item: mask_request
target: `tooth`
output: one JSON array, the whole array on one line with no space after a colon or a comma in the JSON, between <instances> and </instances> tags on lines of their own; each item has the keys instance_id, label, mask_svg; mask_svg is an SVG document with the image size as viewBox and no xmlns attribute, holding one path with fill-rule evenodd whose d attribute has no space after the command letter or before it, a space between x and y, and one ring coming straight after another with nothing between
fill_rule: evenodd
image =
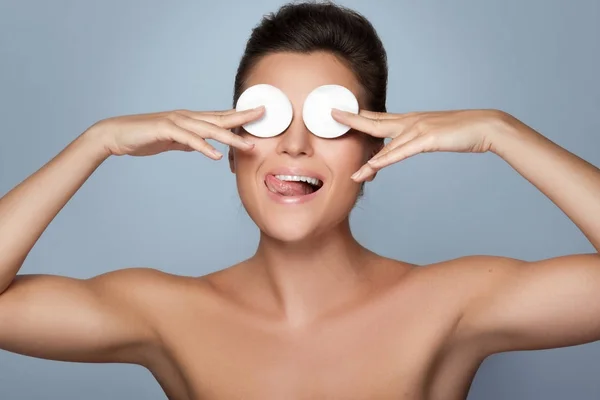
<instances>
[{"instance_id":1,"label":"tooth","mask_svg":"<svg viewBox=\"0 0 600 400\"><path fill-rule=\"evenodd\" d=\"M316 186L320 186L321 182L318 178L310 177L306 176L286 175L275 175L276 178L280 180L287 181L300 181L309 183Z\"/></svg>"}]
</instances>

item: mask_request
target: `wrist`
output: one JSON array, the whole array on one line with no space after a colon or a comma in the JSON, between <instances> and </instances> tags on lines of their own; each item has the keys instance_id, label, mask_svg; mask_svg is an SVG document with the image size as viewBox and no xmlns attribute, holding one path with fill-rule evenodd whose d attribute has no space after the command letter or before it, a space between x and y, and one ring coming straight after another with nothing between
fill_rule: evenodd
<instances>
[{"instance_id":1,"label":"wrist","mask_svg":"<svg viewBox=\"0 0 600 400\"><path fill-rule=\"evenodd\" d=\"M81 142L90 152L94 158L97 158L100 162L106 159L112 155L107 144L106 135L102 126L98 123L96 123L83 132L77 140Z\"/></svg>"},{"instance_id":2,"label":"wrist","mask_svg":"<svg viewBox=\"0 0 600 400\"><path fill-rule=\"evenodd\" d=\"M504 155L514 146L521 144L535 132L510 114L502 111L494 111L492 119L492 129L489 130L490 151L503 158Z\"/></svg>"}]
</instances>

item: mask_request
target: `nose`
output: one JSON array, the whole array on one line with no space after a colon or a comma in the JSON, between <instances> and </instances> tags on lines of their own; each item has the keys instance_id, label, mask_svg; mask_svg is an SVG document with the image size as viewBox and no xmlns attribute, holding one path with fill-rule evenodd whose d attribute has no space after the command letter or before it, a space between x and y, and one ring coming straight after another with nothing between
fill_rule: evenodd
<instances>
[{"instance_id":1,"label":"nose","mask_svg":"<svg viewBox=\"0 0 600 400\"><path fill-rule=\"evenodd\" d=\"M286 154L293 157L303 156L312 156L314 151L313 146L314 137L307 128L303 121L300 113L295 113L294 117L288 129L278 136L279 140L277 147L277 154Z\"/></svg>"}]
</instances>

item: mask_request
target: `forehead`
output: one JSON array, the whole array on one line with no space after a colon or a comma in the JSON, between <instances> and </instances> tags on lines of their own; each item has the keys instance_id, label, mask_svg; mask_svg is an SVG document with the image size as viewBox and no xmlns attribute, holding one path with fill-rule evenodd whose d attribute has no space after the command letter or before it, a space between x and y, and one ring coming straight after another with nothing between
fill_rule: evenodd
<instances>
[{"instance_id":1,"label":"forehead","mask_svg":"<svg viewBox=\"0 0 600 400\"><path fill-rule=\"evenodd\" d=\"M290 53L275 53L262 57L254 67L247 78L243 89L258 84L270 84L282 90L290 99L292 103L302 102L312 90L322 85L333 84L344 86L353 92L362 107L364 97L362 88L355 75L342 61L331 53L321 52L315 52L310 54Z\"/></svg>"}]
</instances>

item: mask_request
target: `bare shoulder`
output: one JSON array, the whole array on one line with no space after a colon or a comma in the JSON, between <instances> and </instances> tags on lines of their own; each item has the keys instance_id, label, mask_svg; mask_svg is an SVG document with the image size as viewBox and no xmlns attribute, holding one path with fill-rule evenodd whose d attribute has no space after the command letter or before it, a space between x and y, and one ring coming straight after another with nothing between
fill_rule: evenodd
<instances>
[{"instance_id":1,"label":"bare shoulder","mask_svg":"<svg viewBox=\"0 0 600 400\"><path fill-rule=\"evenodd\" d=\"M116 270L92 277L88 280L91 288L96 291L99 296L105 296L123 300L128 304L134 306L141 312L146 311L160 319L161 311L169 312L173 306L180 306L193 297L195 303L199 303L195 300L200 296L207 296L211 291L209 282L203 277L196 277L173 274L149 267L130 267Z\"/></svg>"},{"instance_id":2,"label":"bare shoulder","mask_svg":"<svg viewBox=\"0 0 600 400\"><path fill-rule=\"evenodd\" d=\"M79 279L55 275L31 274L17 276L0 297L0 347L5 350L35 357L57 360L79 362L125 362L146 365L149 361L149 354L159 350L165 325L163 321L183 306L193 293L197 293L202 286L193 278L181 277L149 268L126 268L109 272L86 279Z\"/></svg>"},{"instance_id":3,"label":"bare shoulder","mask_svg":"<svg viewBox=\"0 0 600 400\"><path fill-rule=\"evenodd\" d=\"M103 291L118 292L127 293L134 296L156 294L156 292L172 289L190 280L190 278L178 275L167 273L157 269L146 267L132 267L128 268L119 269L95 276L87 280L91 286L98 290Z\"/></svg>"},{"instance_id":4,"label":"bare shoulder","mask_svg":"<svg viewBox=\"0 0 600 400\"><path fill-rule=\"evenodd\" d=\"M488 255L470 255L417 266L411 269L408 280L418 294L420 301L426 301L433 305L444 308L446 312L455 315L456 321L460 320L466 309L471 306L519 273L526 262L513 258Z\"/></svg>"},{"instance_id":5,"label":"bare shoulder","mask_svg":"<svg viewBox=\"0 0 600 400\"><path fill-rule=\"evenodd\" d=\"M152 307L154 312L164 307L168 307L176 305L186 308L190 306L204 308L216 305L232 292L239 292L239 285L247 286L252 277L242 266L243 262L220 270L197 276L178 275L147 267L135 267L120 269L96 276L89 280L93 286L107 293L125 296L142 300L145 305Z\"/></svg>"},{"instance_id":6,"label":"bare shoulder","mask_svg":"<svg viewBox=\"0 0 600 400\"><path fill-rule=\"evenodd\" d=\"M414 271L425 279L432 279L436 282L452 285L456 289L460 288L468 291L469 288L477 289L484 285L492 285L498 281L504 280L512 274L517 272L527 262L520 260L503 256L483 255L469 255L420 266Z\"/></svg>"}]
</instances>

